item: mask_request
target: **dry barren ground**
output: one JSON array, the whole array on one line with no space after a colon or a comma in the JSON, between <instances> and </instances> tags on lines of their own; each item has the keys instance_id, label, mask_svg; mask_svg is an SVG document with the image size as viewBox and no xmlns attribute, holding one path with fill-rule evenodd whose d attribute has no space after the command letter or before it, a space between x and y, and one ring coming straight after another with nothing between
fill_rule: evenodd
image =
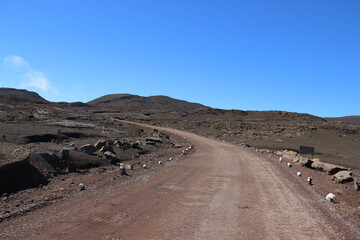
<instances>
[{"instance_id":1,"label":"dry barren ground","mask_svg":"<svg viewBox=\"0 0 360 240\"><path fill-rule=\"evenodd\" d=\"M359 239L359 219L340 210L340 206L326 201L316 188L316 183L313 187L306 185L306 176L299 178L290 169L268 157L237 146L212 140L188 133L169 129L167 130L185 137L196 146L195 153L187 157L158 166L155 171L146 171L142 174L126 177L126 181L117 181L97 189L88 188L72 198L61 201L29 213L24 216L11 219L0 223L0 239L7 239L334 239Z\"/></svg>"}]
</instances>

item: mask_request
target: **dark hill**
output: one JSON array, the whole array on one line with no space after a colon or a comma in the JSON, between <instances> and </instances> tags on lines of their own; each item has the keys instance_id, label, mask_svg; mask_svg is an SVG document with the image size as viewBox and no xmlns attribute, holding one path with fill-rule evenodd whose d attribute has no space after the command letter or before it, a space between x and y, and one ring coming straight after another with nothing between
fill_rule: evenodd
<instances>
[{"instance_id":1,"label":"dark hill","mask_svg":"<svg viewBox=\"0 0 360 240\"><path fill-rule=\"evenodd\" d=\"M325 118L327 121L332 122L343 122L355 124L360 124L360 116L345 116L343 117L331 117Z\"/></svg>"},{"instance_id":2,"label":"dark hill","mask_svg":"<svg viewBox=\"0 0 360 240\"><path fill-rule=\"evenodd\" d=\"M23 100L22 99L30 100L36 102L49 102L43 98L38 94L35 92L30 91L21 89L7 88L0 88L0 96L10 98Z\"/></svg>"},{"instance_id":3,"label":"dark hill","mask_svg":"<svg viewBox=\"0 0 360 240\"><path fill-rule=\"evenodd\" d=\"M192 110L199 108L206 107L197 103L193 103L181 100L175 99L165 96L156 96L144 97L135 95L125 94L109 94L111 95L106 95L96 99L87 103L90 105L94 105L104 107L112 108L135 109L139 110L144 109L167 110L175 111Z\"/></svg>"}]
</instances>

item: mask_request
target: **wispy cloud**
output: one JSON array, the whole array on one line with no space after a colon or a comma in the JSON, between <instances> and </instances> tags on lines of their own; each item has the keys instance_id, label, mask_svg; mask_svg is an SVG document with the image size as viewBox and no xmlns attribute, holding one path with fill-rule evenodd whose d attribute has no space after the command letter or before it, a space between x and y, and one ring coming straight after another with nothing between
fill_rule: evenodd
<instances>
[{"instance_id":1,"label":"wispy cloud","mask_svg":"<svg viewBox=\"0 0 360 240\"><path fill-rule=\"evenodd\" d=\"M57 94L58 94L58 92L56 88L52 87L51 83L43 72L33 70L29 63L22 58L22 57L14 55L9 55L4 58L4 64L9 67L12 68L16 68L17 70L21 70L23 76L23 80L20 84L21 89L22 88L35 88L45 92L51 92Z\"/></svg>"},{"instance_id":2,"label":"wispy cloud","mask_svg":"<svg viewBox=\"0 0 360 240\"><path fill-rule=\"evenodd\" d=\"M27 68L31 67L29 65L22 57L14 55L9 55L4 58L4 62L6 66L11 67L20 67Z\"/></svg>"},{"instance_id":3,"label":"wispy cloud","mask_svg":"<svg viewBox=\"0 0 360 240\"><path fill-rule=\"evenodd\" d=\"M25 88L28 87L32 87L37 88L41 90L46 92L49 91L50 87L49 82L44 73L42 72L35 72L31 70L27 72L25 76L26 80L27 81L22 82L20 86Z\"/></svg>"}]
</instances>

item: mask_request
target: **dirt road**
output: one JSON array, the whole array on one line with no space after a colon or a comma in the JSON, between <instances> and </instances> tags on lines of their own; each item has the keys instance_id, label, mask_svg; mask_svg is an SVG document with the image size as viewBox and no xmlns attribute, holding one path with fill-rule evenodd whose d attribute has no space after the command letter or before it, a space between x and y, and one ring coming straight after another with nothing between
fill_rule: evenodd
<instances>
[{"instance_id":1,"label":"dirt road","mask_svg":"<svg viewBox=\"0 0 360 240\"><path fill-rule=\"evenodd\" d=\"M0 223L0 238L5 239L207 239L329 239L333 237L337 239L358 239L358 230L341 217L331 203L327 202L309 186L305 182L305 176L301 178L297 177L287 167L264 155L256 154L247 149L237 146L208 139L187 133L171 130L174 133L182 135L195 145L196 149L195 153L179 160L167 163L153 171L146 171L142 174L127 178L127 181L116 181L111 185L96 189L88 189L72 199L62 201L35 211L23 216Z\"/></svg>"}]
</instances>

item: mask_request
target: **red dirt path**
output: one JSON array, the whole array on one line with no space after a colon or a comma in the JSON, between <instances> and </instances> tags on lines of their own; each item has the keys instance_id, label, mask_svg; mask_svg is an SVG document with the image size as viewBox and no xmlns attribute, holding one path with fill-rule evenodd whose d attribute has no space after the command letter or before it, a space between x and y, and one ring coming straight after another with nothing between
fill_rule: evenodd
<instances>
[{"instance_id":1,"label":"red dirt path","mask_svg":"<svg viewBox=\"0 0 360 240\"><path fill-rule=\"evenodd\" d=\"M131 177L124 181L116 181L99 189L89 189L70 199L62 201L29 213L24 216L11 219L0 223L0 239L7 239L333 239L360 239L359 222L352 218L347 218L340 212L337 205L325 201L324 197L312 186L306 185L306 176L296 177L292 170L268 157L237 146L212 140L185 132L167 129L171 132L185 137L196 146L195 154L176 161L167 163L153 171L147 171L143 174Z\"/></svg>"}]
</instances>

